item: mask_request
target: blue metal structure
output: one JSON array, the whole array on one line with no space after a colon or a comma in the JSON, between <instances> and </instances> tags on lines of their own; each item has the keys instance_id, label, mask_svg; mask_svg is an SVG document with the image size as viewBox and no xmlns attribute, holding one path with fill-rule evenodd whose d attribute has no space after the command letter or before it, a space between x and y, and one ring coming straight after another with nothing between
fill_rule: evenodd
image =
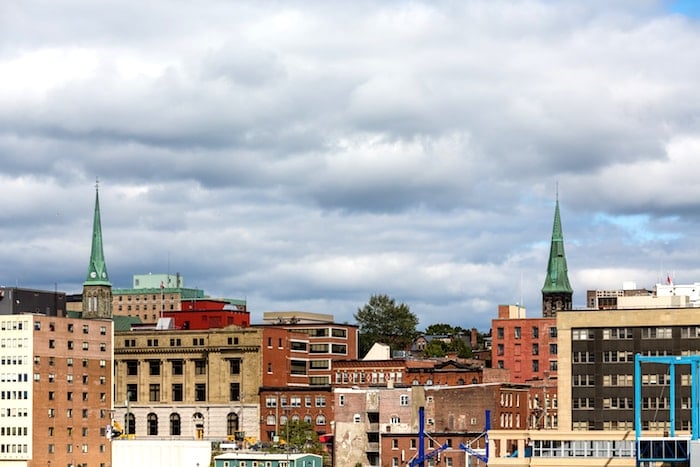
<instances>
[{"instance_id":1,"label":"blue metal structure","mask_svg":"<svg viewBox=\"0 0 700 467\"><path fill-rule=\"evenodd\" d=\"M419 407L419 429L418 452L416 457L409 462L410 467L423 467L426 460L436 457L443 451L449 448L449 445L446 443L433 450L426 454L425 451L425 416L424 407ZM488 431L490 428L490 410L486 410L485 417L485 430L476 438L472 442L485 437L485 454L481 454L469 446L461 442L460 448L469 454L477 458L485 463L488 463L489 448L488 439Z\"/></svg>"},{"instance_id":2,"label":"blue metal structure","mask_svg":"<svg viewBox=\"0 0 700 467\"><path fill-rule=\"evenodd\" d=\"M636 353L635 358L634 391L635 401L634 408L635 414L636 456L638 465L642 462L686 462L690 460L689 440L696 440L700 439L700 412L698 406L700 400L698 392L700 388L700 356L643 356ZM670 388L669 403L670 407L669 428L669 437L659 438L642 438L641 434L642 424L641 418L642 396L641 367L642 363L668 364L670 377L669 382ZM676 380L675 369L676 365L689 365L691 370L691 438L677 438L675 433L676 417Z\"/></svg>"},{"instance_id":3,"label":"blue metal structure","mask_svg":"<svg viewBox=\"0 0 700 467\"><path fill-rule=\"evenodd\" d=\"M490 428L490 410L485 410L485 426L484 430L480 436L471 441L473 442L478 440L483 437L485 440L485 453L483 454L474 450L470 445L466 445L463 443L460 444L460 448L472 456L475 457L488 465L489 453L488 431Z\"/></svg>"}]
</instances>

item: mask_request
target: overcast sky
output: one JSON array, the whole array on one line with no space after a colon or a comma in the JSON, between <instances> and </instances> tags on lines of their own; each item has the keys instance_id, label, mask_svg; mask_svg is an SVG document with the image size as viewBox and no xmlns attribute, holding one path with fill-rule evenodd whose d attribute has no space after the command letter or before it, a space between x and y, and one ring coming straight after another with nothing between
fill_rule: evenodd
<instances>
[{"instance_id":1,"label":"overcast sky","mask_svg":"<svg viewBox=\"0 0 700 467\"><path fill-rule=\"evenodd\" d=\"M353 314L374 294L388 294L418 314L420 330L436 322L488 330L499 304L524 303L531 317L541 316L541 289L545 277L557 188L575 307L584 307L587 288L620 288L625 280L650 289L670 271L677 283L700 282L700 23L692 2L629 1L361 1L342 2L9 0L0 2L0 285L81 292L90 251L95 179L99 177L105 256L113 287L130 287L132 274L180 272L187 286L202 288L208 295L247 299L253 322L260 322L264 311L301 310L333 314L338 322L354 322Z\"/></svg>"}]
</instances>

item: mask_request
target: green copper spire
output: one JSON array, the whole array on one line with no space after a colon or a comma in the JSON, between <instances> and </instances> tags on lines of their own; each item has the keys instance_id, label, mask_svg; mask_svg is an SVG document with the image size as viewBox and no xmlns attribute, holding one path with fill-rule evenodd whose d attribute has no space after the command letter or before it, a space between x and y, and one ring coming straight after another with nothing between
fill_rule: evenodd
<instances>
[{"instance_id":1,"label":"green copper spire","mask_svg":"<svg viewBox=\"0 0 700 467\"><path fill-rule=\"evenodd\" d=\"M96 184L96 193L94 213L92 241L90 260L87 273L87 278L83 285L104 285L111 286L108 276L104 257L102 236L101 227L98 184Z\"/></svg>"},{"instance_id":2,"label":"green copper spire","mask_svg":"<svg viewBox=\"0 0 700 467\"><path fill-rule=\"evenodd\" d=\"M555 209L554 222L547 273L542 291L544 293L572 293L573 291L569 281L568 275L567 264L564 249L564 245L561 222L558 197L557 197Z\"/></svg>"}]
</instances>

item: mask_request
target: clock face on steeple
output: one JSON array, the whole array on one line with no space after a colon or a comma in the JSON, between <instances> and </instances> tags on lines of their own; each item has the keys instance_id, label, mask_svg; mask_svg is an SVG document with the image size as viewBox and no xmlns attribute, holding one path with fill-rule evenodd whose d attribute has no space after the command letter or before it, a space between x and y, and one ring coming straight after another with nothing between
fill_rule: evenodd
<instances>
[{"instance_id":1,"label":"clock face on steeple","mask_svg":"<svg viewBox=\"0 0 700 467\"><path fill-rule=\"evenodd\" d=\"M90 273L90 277L92 278L96 278L97 275L95 271L93 271Z\"/></svg>"}]
</instances>

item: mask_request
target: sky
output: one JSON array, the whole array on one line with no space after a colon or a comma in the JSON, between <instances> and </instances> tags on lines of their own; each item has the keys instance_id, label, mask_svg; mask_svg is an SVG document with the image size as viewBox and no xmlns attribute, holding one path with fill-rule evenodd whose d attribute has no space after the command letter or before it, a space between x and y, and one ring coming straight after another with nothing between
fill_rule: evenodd
<instances>
[{"instance_id":1,"label":"sky","mask_svg":"<svg viewBox=\"0 0 700 467\"><path fill-rule=\"evenodd\" d=\"M388 294L419 317L419 330L439 322L487 332L500 304L523 304L529 317L541 316L541 289L546 274L555 202L558 196L575 308L584 307L587 289L619 289L627 281L649 289L670 274L676 283L700 282L700 85L700 12L695 3L646 0L319 1L9 0L0 3L0 285L80 293L88 270L96 179L99 185L105 256L112 286L130 288L133 274L180 272L187 287L202 288L209 296L246 299L253 322L261 322L263 311L306 311L333 314L337 322L355 323L353 315L375 294Z\"/></svg>"}]
</instances>

